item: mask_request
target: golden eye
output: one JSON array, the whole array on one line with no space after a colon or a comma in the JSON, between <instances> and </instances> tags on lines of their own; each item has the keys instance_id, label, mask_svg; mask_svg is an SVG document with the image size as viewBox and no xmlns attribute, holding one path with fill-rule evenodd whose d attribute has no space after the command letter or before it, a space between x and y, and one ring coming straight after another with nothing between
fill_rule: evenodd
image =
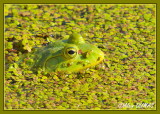
<instances>
[{"instance_id":1,"label":"golden eye","mask_svg":"<svg viewBox=\"0 0 160 114\"><path fill-rule=\"evenodd\" d=\"M65 47L64 52L64 54L65 58L70 59L75 58L76 57L78 53L77 50L78 50L77 47Z\"/></svg>"}]
</instances>

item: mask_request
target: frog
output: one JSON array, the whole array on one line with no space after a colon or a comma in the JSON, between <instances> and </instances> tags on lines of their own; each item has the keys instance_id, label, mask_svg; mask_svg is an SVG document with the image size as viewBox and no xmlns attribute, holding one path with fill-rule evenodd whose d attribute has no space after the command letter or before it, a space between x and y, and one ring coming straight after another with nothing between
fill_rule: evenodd
<instances>
[{"instance_id":1,"label":"frog","mask_svg":"<svg viewBox=\"0 0 160 114\"><path fill-rule=\"evenodd\" d=\"M69 37L68 39L60 40L53 42L50 43L46 46L40 47L35 49L35 51L27 56L26 56L22 59L29 59L33 60L32 62L28 62L29 67L30 65L31 70L36 70L41 69L42 71L49 72L70 72L68 73L77 72L86 69L90 67L95 66L103 61L104 57L104 53L96 46L92 44L86 42L82 36L78 33L72 33Z\"/></svg>"}]
</instances>

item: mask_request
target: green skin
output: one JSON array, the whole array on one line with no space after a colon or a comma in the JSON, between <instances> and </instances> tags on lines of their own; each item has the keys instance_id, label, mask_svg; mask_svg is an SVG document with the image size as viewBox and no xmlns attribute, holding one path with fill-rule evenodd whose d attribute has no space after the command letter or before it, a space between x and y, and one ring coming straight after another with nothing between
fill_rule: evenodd
<instances>
[{"instance_id":1,"label":"green skin","mask_svg":"<svg viewBox=\"0 0 160 114\"><path fill-rule=\"evenodd\" d=\"M86 68L97 65L99 63L104 59L104 53L99 49L95 46L90 44L85 43L85 42L81 35L76 33L73 33L69 38L68 40L61 40L50 44L44 47L39 48L31 55L26 58L31 59L32 59L35 61L29 64L33 70L34 69L40 68L47 72L56 72L54 71L61 72L74 72L79 71Z\"/></svg>"}]
</instances>

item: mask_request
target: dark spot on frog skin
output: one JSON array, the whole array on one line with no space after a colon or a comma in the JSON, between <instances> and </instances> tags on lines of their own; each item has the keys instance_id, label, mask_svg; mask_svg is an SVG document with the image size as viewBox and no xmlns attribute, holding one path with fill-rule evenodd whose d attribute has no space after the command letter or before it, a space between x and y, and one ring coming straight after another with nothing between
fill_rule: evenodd
<instances>
[{"instance_id":1,"label":"dark spot on frog skin","mask_svg":"<svg viewBox=\"0 0 160 114\"><path fill-rule=\"evenodd\" d=\"M84 58L88 58L90 54L91 54L93 50L89 50L91 51L88 51L82 54L82 55Z\"/></svg>"},{"instance_id":2,"label":"dark spot on frog skin","mask_svg":"<svg viewBox=\"0 0 160 114\"><path fill-rule=\"evenodd\" d=\"M98 57L97 60L98 61L102 58L100 57Z\"/></svg>"},{"instance_id":3,"label":"dark spot on frog skin","mask_svg":"<svg viewBox=\"0 0 160 114\"><path fill-rule=\"evenodd\" d=\"M78 61L77 64L83 64L83 61Z\"/></svg>"},{"instance_id":4,"label":"dark spot on frog skin","mask_svg":"<svg viewBox=\"0 0 160 114\"><path fill-rule=\"evenodd\" d=\"M83 66L86 66L88 64L84 63Z\"/></svg>"},{"instance_id":5,"label":"dark spot on frog skin","mask_svg":"<svg viewBox=\"0 0 160 114\"><path fill-rule=\"evenodd\" d=\"M72 65L71 63L67 63L67 65L68 67Z\"/></svg>"}]
</instances>

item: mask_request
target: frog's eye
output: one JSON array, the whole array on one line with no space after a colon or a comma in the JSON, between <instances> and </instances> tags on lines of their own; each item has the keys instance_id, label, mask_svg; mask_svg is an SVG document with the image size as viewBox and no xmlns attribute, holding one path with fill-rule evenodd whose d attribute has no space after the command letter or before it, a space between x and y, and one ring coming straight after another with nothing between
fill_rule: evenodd
<instances>
[{"instance_id":1,"label":"frog's eye","mask_svg":"<svg viewBox=\"0 0 160 114\"><path fill-rule=\"evenodd\" d=\"M70 59L76 57L76 56L78 53L77 52L77 48L73 47L69 47L65 48L64 52L64 56L68 59Z\"/></svg>"}]
</instances>

